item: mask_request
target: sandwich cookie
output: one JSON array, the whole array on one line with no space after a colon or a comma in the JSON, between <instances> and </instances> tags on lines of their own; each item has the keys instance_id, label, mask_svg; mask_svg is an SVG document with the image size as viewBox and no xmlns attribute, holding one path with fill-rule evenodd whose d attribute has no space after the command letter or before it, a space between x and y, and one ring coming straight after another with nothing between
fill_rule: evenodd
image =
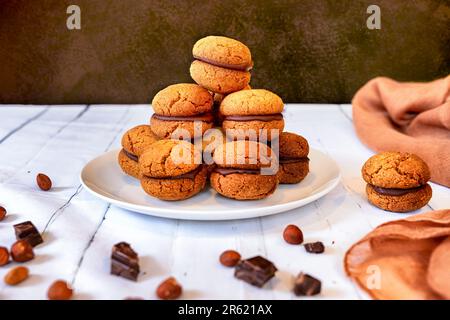
<instances>
[{"instance_id":1,"label":"sandwich cookie","mask_svg":"<svg viewBox=\"0 0 450 320\"><path fill-rule=\"evenodd\" d=\"M235 92L226 96L223 100L220 106L220 112L223 116L223 120L222 127L226 130L227 136L232 138L247 139L253 140L267 136L267 140L278 138L279 134L284 130L284 121L282 113L284 106L282 99L277 95L267 90L261 89L252 89Z\"/></svg>"},{"instance_id":2,"label":"sandwich cookie","mask_svg":"<svg viewBox=\"0 0 450 320\"><path fill-rule=\"evenodd\" d=\"M308 156L309 150L309 146L307 140L303 137L294 133L286 132L281 132L279 139L279 171L278 173L279 183L286 184L293 184L301 182L309 172L309 160Z\"/></svg>"},{"instance_id":3,"label":"sandwich cookie","mask_svg":"<svg viewBox=\"0 0 450 320\"><path fill-rule=\"evenodd\" d=\"M189 142L181 140L160 140L151 145L139 158L139 166L141 174L141 185L145 192L154 197L164 200L181 200L189 198L200 192L205 186L207 178L207 168L201 164L201 153Z\"/></svg>"},{"instance_id":4,"label":"sandwich cookie","mask_svg":"<svg viewBox=\"0 0 450 320\"><path fill-rule=\"evenodd\" d=\"M266 198L274 192L278 184L278 179L275 170L271 174L268 167L277 166L277 161L272 150L266 145L255 141L241 140L228 142L218 147L214 152L213 158L216 165L210 177L210 184L218 193L226 197L239 200L253 200ZM262 171L264 167L268 172Z\"/></svg>"},{"instance_id":5,"label":"sandwich cookie","mask_svg":"<svg viewBox=\"0 0 450 320\"><path fill-rule=\"evenodd\" d=\"M222 126L223 119L223 115L220 112L220 105L223 100L225 96L225 95L217 93L211 92L211 93L213 97L213 113L216 127L217 126ZM252 86L248 85L242 90L250 90Z\"/></svg>"},{"instance_id":6,"label":"sandwich cookie","mask_svg":"<svg viewBox=\"0 0 450 320\"><path fill-rule=\"evenodd\" d=\"M218 36L208 36L197 41L193 48L193 56L195 60L191 63L190 72L191 76L194 81L203 87L216 93L226 94L244 89L249 84L251 76L249 71L253 66L252 58L249 48L239 41L230 38Z\"/></svg>"},{"instance_id":7,"label":"sandwich cookie","mask_svg":"<svg viewBox=\"0 0 450 320\"><path fill-rule=\"evenodd\" d=\"M150 121L153 132L160 138L165 139L178 136L189 140L201 136L204 132L212 127L214 123L212 112L213 99L211 94L207 90L196 84L191 84L183 83L169 86L157 93L153 99L152 104L154 113ZM185 136L188 132L189 138Z\"/></svg>"},{"instance_id":8,"label":"sandwich cookie","mask_svg":"<svg viewBox=\"0 0 450 320\"><path fill-rule=\"evenodd\" d=\"M139 170L138 159L141 154L153 143L160 139L152 132L150 125L140 125L126 131L122 138L121 142L122 148L118 155L118 161L121 168L126 174L134 177L139 179Z\"/></svg>"},{"instance_id":9,"label":"sandwich cookie","mask_svg":"<svg viewBox=\"0 0 450 320\"><path fill-rule=\"evenodd\" d=\"M431 198L432 194L432 190L430 186L427 182L430 178L430 172L426 163L416 155L408 153L392 152L384 152L371 157L367 160L362 169L362 173L363 179L367 182L366 191L369 202L378 207L384 210L396 212L406 212L416 210L426 205Z\"/></svg>"}]
</instances>

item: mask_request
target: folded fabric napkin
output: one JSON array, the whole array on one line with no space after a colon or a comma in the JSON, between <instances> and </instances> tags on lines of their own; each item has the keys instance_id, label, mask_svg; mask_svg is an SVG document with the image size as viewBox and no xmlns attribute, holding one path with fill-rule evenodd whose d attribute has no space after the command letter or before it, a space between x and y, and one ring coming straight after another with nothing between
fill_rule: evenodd
<instances>
[{"instance_id":1,"label":"folded fabric napkin","mask_svg":"<svg viewBox=\"0 0 450 320\"><path fill-rule=\"evenodd\" d=\"M347 252L344 259L344 266L347 274L375 299L450 299L450 210L440 210L412 216L408 218L386 223L379 226L351 247Z\"/></svg>"},{"instance_id":2,"label":"folded fabric napkin","mask_svg":"<svg viewBox=\"0 0 450 320\"><path fill-rule=\"evenodd\" d=\"M419 156L429 165L431 172L431 181L450 187L450 75L448 77L427 83L400 83L388 78L376 78L370 81L357 92L352 100L354 125L358 136L368 146L378 152L385 151L397 151L414 153Z\"/></svg>"}]
</instances>

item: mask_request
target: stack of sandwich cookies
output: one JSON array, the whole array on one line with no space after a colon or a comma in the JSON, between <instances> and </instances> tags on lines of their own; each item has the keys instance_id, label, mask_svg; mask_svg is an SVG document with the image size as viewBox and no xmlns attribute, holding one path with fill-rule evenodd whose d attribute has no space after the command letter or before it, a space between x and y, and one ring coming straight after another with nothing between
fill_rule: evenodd
<instances>
[{"instance_id":1,"label":"stack of sandwich cookies","mask_svg":"<svg viewBox=\"0 0 450 320\"><path fill-rule=\"evenodd\" d=\"M283 184L293 184L301 182L309 172L309 160L308 156L309 150L309 145L306 139L303 137L294 133L286 132L280 133L279 142L279 170L278 174L279 182Z\"/></svg>"},{"instance_id":2,"label":"stack of sandwich cookies","mask_svg":"<svg viewBox=\"0 0 450 320\"><path fill-rule=\"evenodd\" d=\"M268 141L277 138L284 128L284 121L282 113L284 106L282 99L277 95L267 90L261 89L249 89L240 91L227 95L223 100L220 106L220 112L223 117L222 127L226 130L227 134L232 138L248 139L253 140L260 138L263 132Z\"/></svg>"},{"instance_id":3,"label":"stack of sandwich cookies","mask_svg":"<svg viewBox=\"0 0 450 320\"><path fill-rule=\"evenodd\" d=\"M212 113L213 99L211 95L207 90L196 84L175 84L167 87L156 94L152 102L154 113L150 121L154 133L159 137L163 139L170 138L176 135L183 137L183 133L188 133L191 139L203 135L205 131L213 127L214 121ZM196 124L199 124L196 129Z\"/></svg>"},{"instance_id":4,"label":"stack of sandwich cookies","mask_svg":"<svg viewBox=\"0 0 450 320\"><path fill-rule=\"evenodd\" d=\"M210 177L211 186L220 194L226 197L239 200L253 200L266 198L274 192L278 184L278 179L275 171L270 172L269 167L277 168L276 158L270 148L266 145L255 141L241 140L227 142L215 149L213 158L216 166ZM264 167L268 172L263 171Z\"/></svg>"},{"instance_id":5,"label":"stack of sandwich cookies","mask_svg":"<svg viewBox=\"0 0 450 320\"><path fill-rule=\"evenodd\" d=\"M416 210L426 205L432 197L432 190L430 186L427 182L430 178L430 172L426 163L420 158L414 154L395 152L384 152L369 158L362 168L362 173L363 179L367 182L366 191L369 201L374 205L384 210L396 212L406 212Z\"/></svg>"},{"instance_id":6,"label":"stack of sandwich cookies","mask_svg":"<svg viewBox=\"0 0 450 320\"><path fill-rule=\"evenodd\" d=\"M152 144L139 158L139 165L141 176L141 185L145 192L154 197L164 200L181 200L189 198L200 192L205 186L207 178L207 169L205 165L200 164L201 156L200 152L189 142L181 140L161 140Z\"/></svg>"},{"instance_id":7,"label":"stack of sandwich cookies","mask_svg":"<svg viewBox=\"0 0 450 320\"><path fill-rule=\"evenodd\" d=\"M121 141L122 149L118 155L118 161L121 168L126 174L136 178L140 177L139 170L138 159L141 154L153 143L160 139L152 132L150 125L139 125L128 130L123 136Z\"/></svg>"},{"instance_id":8,"label":"stack of sandwich cookies","mask_svg":"<svg viewBox=\"0 0 450 320\"><path fill-rule=\"evenodd\" d=\"M194 81L203 87L215 93L226 94L244 89L249 84L251 76L249 71L253 66L250 49L242 43L236 40L224 37L216 36L208 36L197 41L193 48L193 56L195 60L191 63L190 74Z\"/></svg>"}]
</instances>

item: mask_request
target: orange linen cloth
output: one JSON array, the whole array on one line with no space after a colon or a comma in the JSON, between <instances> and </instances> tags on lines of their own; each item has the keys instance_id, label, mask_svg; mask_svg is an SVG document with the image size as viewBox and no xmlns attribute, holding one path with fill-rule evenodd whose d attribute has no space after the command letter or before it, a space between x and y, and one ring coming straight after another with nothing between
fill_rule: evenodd
<instances>
[{"instance_id":1,"label":"orange linen cloth","mask_svg":"<svg viewBox=\"0 0 450 320\"><path fill-rule=\"evenodd\" d=\"M347 274L352 278L367 292L375 299L450 299L450 210L440 210L412 216L405 219L389 222L379 226L350 248L347 252L344 259L344 266Z\"/></svg>"},{"instance_id":2,"label":"orange linen cloth","mask_svg":"<svg viewBox=\"0 0 450 320\"><path fill-rule=\"evenodd\" d=\"M423 159L431 169L431 181L450 187L450 75L448 77L427 83L400 83L388 78L376 78L370 81L357 92L352 100L354 125L358 136L366 145L378 152L387 151L397 151L414 153Z\"/></svg>"}]
</instances>

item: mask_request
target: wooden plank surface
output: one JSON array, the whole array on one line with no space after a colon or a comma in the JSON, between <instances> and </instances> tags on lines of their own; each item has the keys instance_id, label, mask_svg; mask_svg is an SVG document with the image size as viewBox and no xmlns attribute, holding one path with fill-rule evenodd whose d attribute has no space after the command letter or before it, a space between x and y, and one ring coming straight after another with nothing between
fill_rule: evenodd
<instances>
[{"instance_id":1,"label":"wooden plank surface","mask_svg":"<svg viewBox=\"0 0 450 320\"><path fill-rule=\"evenodd\" d=\"M31 278L17 287L9 287L0 281L0 299L44 299L49 285L56 279L65 279L73 284L78 299L122 299L128 296L140 296L150 300L156 298L154 292L159 282L172 274L180 281L185 289L183 299L297 299L291 292L293 277L302 270L323 280L323 293L314 299L358 299L367 297L345 276L342 265L342 258L348 247L380 223L404 217L406 215L385 212L375 208L366 201L364 193L365 184L360 176L360 167L373 153L358 140L352 128L351 105L286 105L286 130L301 134L307 138L311 146L325 152L337 161L343 176L341 183L328 195L306 206L282 214L261 218L219 222L201 222L165 219L147 216L117 208L95 198L82 189L79 180L79 173L86 162L108 150L119 148L121 135L126 129L138 124L147 123L151 113L150 106L78 106L0 106L0 115L3 124L0 129L0 204L8 209L9 215L0 225L0 245L9 246L15 241L12 225L30 219L43 234L45 243L36 248L37 258L27 264L31 271ZM236 249L245 257L261 254L273 261L279 270L275 279L262 289L257 289L233 278L233 271L219 265L218 257L224 249ZM137 283L109 275L111 246L120 241L128 241L141 257L141 274ZM285 226L292 223L299 225L304 232L306 241L324 241L327 251L321 255L306 254L301 246L289 246L283 240L281 234ZM432 184L434 195L429 205L418 212L450 207L450 196L447 188ZM37 190L34 180L37 172L44 172L52 178L55 187L49 192ZM15 263L0 268L0 279Z\"/></svg>"}]
</instances>

